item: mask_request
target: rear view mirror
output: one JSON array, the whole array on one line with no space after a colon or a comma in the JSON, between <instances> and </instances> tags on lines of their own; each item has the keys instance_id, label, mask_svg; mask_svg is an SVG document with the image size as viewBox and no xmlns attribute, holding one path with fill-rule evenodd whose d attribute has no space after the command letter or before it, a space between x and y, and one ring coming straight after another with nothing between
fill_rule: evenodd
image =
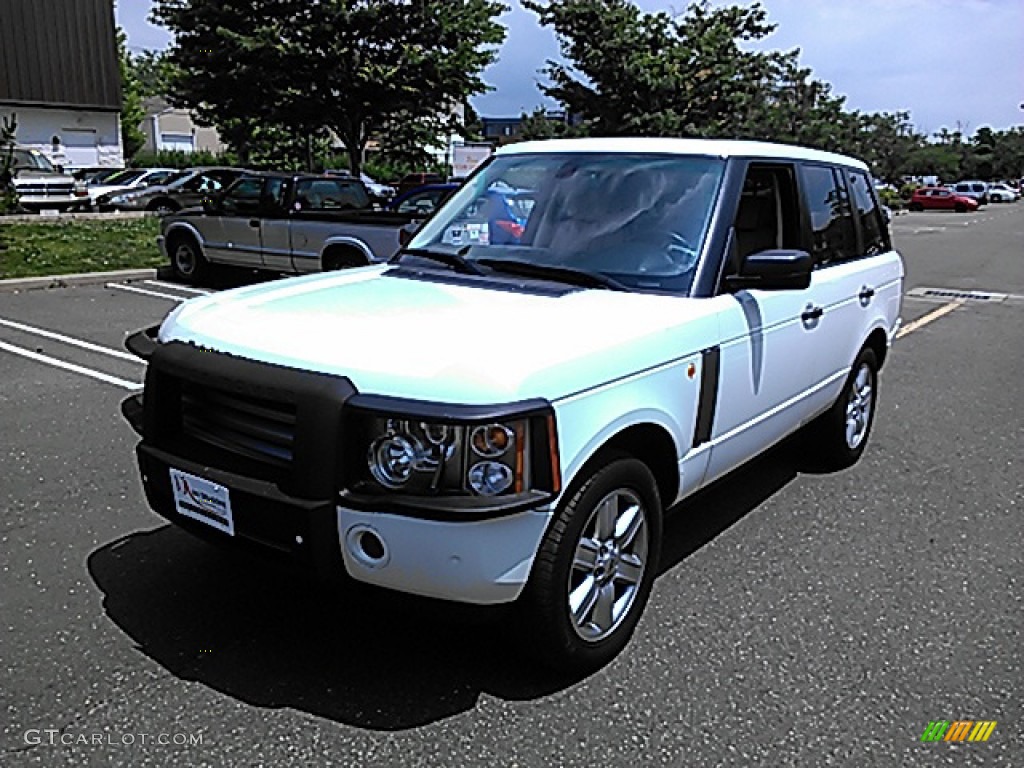
<instances>
[{"instance_id":1,"label":"rear view mirror","mask_svg":"<svg viewBox=\"0 0 1024 768\"><path fill-rule=\"evenodd\" d=\"M726 282L731 288L738 289L742 288L767 290L800 289L809 287L813 265L813 257L807 251L792 249L771 249L750 254L743 259L737 274L727 277Z\"/></svg>"}]
</instances>

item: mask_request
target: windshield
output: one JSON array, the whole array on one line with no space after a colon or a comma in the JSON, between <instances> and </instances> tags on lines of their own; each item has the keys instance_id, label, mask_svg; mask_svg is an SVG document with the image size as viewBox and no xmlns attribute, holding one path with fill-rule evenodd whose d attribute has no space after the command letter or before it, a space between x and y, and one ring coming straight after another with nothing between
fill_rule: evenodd
<instances>
[{"instance_id":1,"label":"windshield","mask_svg":"<svg viewBox=\"0 0 1024 768\"><path fill-rule=\"evenodd\" d=\"M181 186L184 182L199 174L198 172L192 171L180 171L175 173L163 180L162 185L168 187L172 186L177 187Z\"/></svg>"},{"instance_id":2,"label":"windshield","mask_svg":"<svg viewBox=\"0 0 1024 768\"><path fill-rule=\"evenodd\" d=\"M584 272L607 278L630 289L681 292L689 291L724 170L724 160L707 157L637 154L547 153L543 154L498 156L462 187L409 244L409 251L432 251L455 255L502 272L502 260L521 269L525 264L555 273L559 270Z\"/></svg>"},{"instance_id":3,"label":"windshield","mask_svg":"<svg viewBox=\"0 0 1024 768\"><path fill-rule=\"evenodd\" d=\"M35 150L13 149L13 167L17 169L26 169L39 170L54 173L58 173L51 162L40 152Z\"/></svg>"},{"instance_id":4,"label":"windshield","mask_svg":"<svg viewBox=\"0 0 1024 768\"><path fill-rule=\"evenodd\" d=\"M103 180L103 184L108 185L126 185L138 178L145 172L141 170L130 170L124 170L110 176Z\"/></svg>"}]
</instances>

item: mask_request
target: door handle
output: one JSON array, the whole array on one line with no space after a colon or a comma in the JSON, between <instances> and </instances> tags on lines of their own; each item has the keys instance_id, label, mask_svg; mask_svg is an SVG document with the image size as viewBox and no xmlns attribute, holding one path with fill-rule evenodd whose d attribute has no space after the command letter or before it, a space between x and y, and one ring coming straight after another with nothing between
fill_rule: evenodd
<instances>
[{"instance_id":1,"label":"door handle","mask_svg":"<svg viewBox=\"0 0 1024 768\"><path fill-rule=\"evenodd\" d=\"M255 228L259 228L260 224L260 220L258 219L250 219L248 223L250 227Z\"/></svg>"},{"instance_id":2,"label":"door handle","mask_svg":"<svg viewBox=\"0 0 1024 768\"><path fill-rule=\"evenodd\" d=\"M801 319L806 323L819 319L823 315L824 311L822 307L818 306L810 306L801 314Z\"/></svg>"},{"instance_id":3,"label":"door handle","mask_svg":"<svg viewBox=\"0 0 1024 768\"><path fill-rule=\"evenodd\" d=\"M861 303L866 306L871 300L875 294L875 290L868 286L863 286L858 295L858 297Z\"/></svg>"}]
</instances>

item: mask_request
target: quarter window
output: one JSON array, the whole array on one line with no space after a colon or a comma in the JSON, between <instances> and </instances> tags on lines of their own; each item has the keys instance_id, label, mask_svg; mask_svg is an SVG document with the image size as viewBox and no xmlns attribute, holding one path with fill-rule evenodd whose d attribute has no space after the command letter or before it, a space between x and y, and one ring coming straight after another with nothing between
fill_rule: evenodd
<instances>
[{"instance_id":1,"label":"quarter window","mask_svg":"<svg viewBox=\"0 0 1024 768\"><path fill-rule=\"evenodd\" d=\"M849 171L849 178L855 212L860 225L861 233L863 238L862 253L866 255L872 255L882 253L888 250L888 245L880 209L875 198L866 174L858 171Z\"/></svg>"},{"instance_id":2,"label":"quarter window","mask_svg":"<svg viewBox=\"0 0 1024 768\"><path fill-rule=\"evenodd\" d=\"M856 257L856 238L849 201L836 171L825 166L805 166L802 172L810 218L812 238L811 249L817 265L825 265Z\"/></svg>"}]
</instances>

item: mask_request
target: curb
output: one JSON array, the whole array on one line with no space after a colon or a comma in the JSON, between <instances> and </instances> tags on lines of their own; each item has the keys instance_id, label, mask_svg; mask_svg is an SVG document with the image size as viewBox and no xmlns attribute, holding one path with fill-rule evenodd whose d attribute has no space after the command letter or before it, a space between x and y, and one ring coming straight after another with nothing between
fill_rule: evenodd
<instances>
[{"instance_id":1,"label":"curb","mask_svg":"<svg viewBox=\"0 0 1024 768\"><path fill-rule=\"evenodd\" d=\"M157 217L156 213L141 211L115 211L113 212L68 212L57 214L13 214L0 216L0 224L15 223L36 223L55 224L66 223L70 221L123 221Z\"/></svg>"},{"instance_id":2,"label":"curb","mask_svg":"<svg viewBox=\"0 0 1024 768\"><path fill-rule=\"evenodd\" d=\"M76 286L101 284L112 281L127 281L153 279L158 278L158 269L154 268L144 269L120 270L108 272L61 275L0 280L0 293L5 293Z\"/></svg>"}]
</instances>

